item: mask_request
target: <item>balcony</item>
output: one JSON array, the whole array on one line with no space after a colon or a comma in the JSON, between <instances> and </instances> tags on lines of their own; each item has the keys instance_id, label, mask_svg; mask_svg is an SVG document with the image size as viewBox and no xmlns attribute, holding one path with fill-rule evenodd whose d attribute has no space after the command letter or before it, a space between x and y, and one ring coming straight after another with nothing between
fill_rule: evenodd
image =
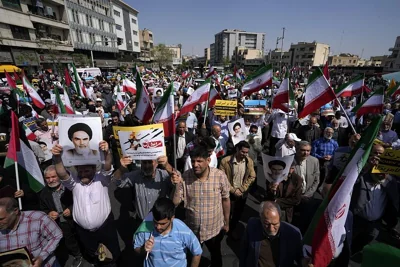
<instances>
[{"instance_id":1,"label":"balcony","mask_svg":"<svg viewBox=\"0 0 400 267\"><path fill-rule=\"evenodd\" d=\"M21 7L19 3L19 2L11 0L2 0L2 3L3 7L4 7L17 10L20 11L22 11Z\"/></svg>"},{"instance_id":2,"label":"balcony","mask_svg":"<svg viewBox=\"0 0 400 267\"><path fill-rule=\"evenodd\" d=\"M69 27L68 23L57 19L57 15L54 11L53 14L45 14L42 9L38 8L34 6L28 5L28 13L30 13L30 18L32 22L39 23L63 29L69 29Z\"/></svg>"}]
</instances>

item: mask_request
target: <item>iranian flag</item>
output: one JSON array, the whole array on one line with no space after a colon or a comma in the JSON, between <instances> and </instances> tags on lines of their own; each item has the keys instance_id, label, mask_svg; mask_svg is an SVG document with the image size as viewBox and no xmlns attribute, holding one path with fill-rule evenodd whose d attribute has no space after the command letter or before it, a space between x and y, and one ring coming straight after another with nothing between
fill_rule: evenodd
<instances>
[{"instance_id":1,"label":"iranian flag","mask_svg":"<svg viewBox=\"0 0 400 267\"><path fill-rule=\"evenodd\" d=\"M270 63L268 66L264 66L261 68L253 75L247 79L242 87L242 92L243 96L253 94L251 93L257 92L268 85L272 84L273 73L272 66Z\"/></svg>"},{"instance_id":2,"label":"iranian flag","mask_svg":"<svg viewBox=\"0 0 400 267\"><path fill-rule=\"evenodd\" d=\"M207 79L213 75L215 74L215 70L214 67L210 66L209 65L209 70L206 76L206 80Z\"/></svg>"},{"instance_id":3,"label":"iranian flag","mask_svg":"<svg viewBox=\"0 0 400 267\"><path fill-rule=\"evenodd\" d=\"M335 92L337 97L349 97L361 94L363 92L364 84L364 77L365 76L361 75L346 83L339 87Z\"/></svg>"},{"instance_id":4,"label":"iranian flag","mask_svg":"<svg viewBox=\"0 0 400 267\"><path fill-rule=\"evenodd\" d=\"M128 79L126 78L124 79L123 80L123 85L122 83L123 88L123 92L129 92L135 95L136 95L136 84Z\"/></svg>"},{"instance_id":5,"label":"iranian flag","mask_svg":"<svg viewBox=\"0 0 400 267\"><path fill-rule=\"evenodd\" d=\"M5 169L13 170L16 162L18 166L18 174L17 179L22 182L28 184L33 191L37 193L44 187L44 182L42 174L37 160L35 156L28 143L25 143L20 137L20 133L18 119L15 113L11 110L11 117L12 127L10 139L9 146L4 164Z\"/></svg>"},{"instance_id":6,"label":"iranian flag","mask_svg":"<svg viewBox=\"0 0 400 267\"><path fill-rule=\"evenodd\" d=\"M183 105L181 109L179 114L182 115L192 111L195 106L208 100L209 98L210 87L211 83L210 79L207 79L204 83L191 94Z\"/></svg>"},{"instance_id":7,"label":"iranian flag","mask_svg":"<svg viewBox=\"0 0 400 267\"><path fill-rule=\"evenodd\" d=\"M65 68L64 71L65 84L69 87L73 82L69 72L67 68Z\"/></svg>"},{"instance_id":8,"label":"iranian flag","mask_svg":"<svg viewBox=\"0 0 400 267\"><path fill-rule=\"evenodd\" d=\"M136 108L135 115L143 124L147 124L153 115L154 111L153 110L152 101L151 103L150 98L147 90L144 85L140 75L137 71L136 82L137 89L136 94Z\"/></svg>"},{"instance_id":9,"label":"iranian flag","mask_svg":"<svg viewBox=\"0 0 400 267\"><path fill-rule=\"evenodd\" d=\"M383 89L378 89L380 90L375 91L368 99L363 102L359 103L358 105L353 108L352 112L356 113L357 117L360 117L364 115L369 113L382 114L383 110L384 100L384 94Z\"/></svg>"},{"instance_id":10,"label":"iranian flag","mask_svg":"<svg viewBox=\"0 0 400 267\"><path fill-rule=\"evenodd\" d=\"M40 109L44 109L45 105L45 104L42 99L36 91L29 82L26 76L24 75L22 79L23 88L24 88L31 98L33 103L36 107Z\"/></svg>"},{"instance_id":11,"label":"iranian flag","mask_svg":"<svg viewBox=\"0 0 400 267\"><path fill-rule=\"evenodd\" d=\"M211 87L208 103L209 101L208 106L208 108L210 108L214 107L217 99L221 99L220 95L217 90L213 87L212 89Z\"/></svg>"},{"instance_id":12,"label":"iranian flag","mask_svg":"<svg viewBox=\"0 0 400 267\"><path fill-rule=\"evenodd\" d=\"M23 128L25 132L25 134L28 140L33 141L37 140L36 139L36 135L31 131L31 129L24 124L22 124Z\"/></svg>"},{"instance_id":13,"label":"iranian flag","mask_svg":"<svg viewBox=\"0 0 400 267\"><path fill-rule=\"evenodd\" d=\"M285 112L289 112L287 103L289 102L290 80L289 82L289 72L286 72L285 77L280 85L280 86L276 94L273 99L272 108L275 109L280 109Z\"/></svg>"},{"instance_id":14,"label":"iranian flag","mask_svg":"<svg viewBox=\"0 0 400 267\"><path fill-rule=\"evenodd\" d=\"M234 68L234 72L233 76L236 80L237 82L241 81L241 76L238 71L236 67L236 64Z\"/></svg>"},{"instance_id":15,"label":"iranian flag","mask_svg":"<svg viewBox=\"0 0 400 267\"><path fill-rule=\"evenodd\" d=\"M86 89L78 73L74 64L72 64L74 74L74 78L75 88L77 92L81 97L85 98L89 97L87 95Z\"/></svg>"},{"instance_id":16,"label":"iranian flag","mask_svg":"<svg viewBox=\"0 0 400 267\"><path fill-rule=\"evenodd\" d=\"M315 267L324 267L328 266L332 259L337 257L341 252L341 247L343 242L343 238L346 234L345 225L350 205L351 197L354 185L360 173L367 162L374 140L378 133L382 118L380 118L371 123L366 132L353 150L346 165L337 177L329 193L325 198L319 207L303 239L304 244L304 248L307 253L312 255L312 262Z\"/></svg>"},{"instance_id":17,"label":"iranian flag","mask_svg":"<svg viewBox=\"0 0 400 267\"><path fill-rule=\"evenodd\" d=\"M17 75L15 68L14 71L14 77L15 81L21 80L20 79L20 78L18 74Z\"/></svg>"},{"instance_id":18,"label":"iranian flag","mask_svg":"<svg viewBox=\"0 0 400 267\"><path fill-rule=\"evenodd\" d=\"M72 106L69 106L69 107L62 102L61 97L58 90L57 86L55 86L54 91L56 98L56 102L58 110L58 113L63 114L75 114L74 110L73 110ZM66 91L64 89L64 102L68 102L66 100L67 98L69 102L69 99Z\"/></svg>"},{"instance_id":19,"label":"iranian flag","mask_svg":"<svg viewBox=\"0 0 400 267\"><path fill-rule=\"evenodd\" d=\"M330 82L330 76L328 64L328 61L327 61L324 66L323 71L323 73L325 77L327 80L328 81Z\"/></svg>"},{"instance_id":20,"label":"iranian flag","mask_svg":"<svg viewBox=\"0 0 400 267\"><path fill-rule=\"evenodd\" d=\"M154 114L153 121L155 123L163 123L164 132L164 136L167 137L173 136L175 132L175 125L174 102L174 88L173 83L170 83L169 87L168 88L164 93L156 110Z\"/></svg>"},{"instance_id":21,"label":"iranian flag","mask_svg":"<svg viewBox=\"0 0 400 267\"><path fill-rule=\"evenodd\" d=\"M7 83L10 88L10 89L14 90L18 90L17 87L16 83L8 73L4 70L5 75L6 77Z\"/></svg>"},{"instance_id":22,"label":"iranian flag","mask_svg":"<svg viewBox=\"0 0 400 267\"><path fill-rule=\"evenodd\" d=\"M182 78L185 79L189 78L190 74L191 75L190 71L184 71L182 74Z\"/></svg>"},{"instance_id":23,"label":"iranian flag","mask_svg":"<svg viewBox=\"0 0 400 267\"><path fill-rule=\"evenodd\" d=\"M124 109L125 105L122 95L121 90L119 84L117 86L117 90L116 103L119 110L122 111Z\"/></svg>"},{"instance_id":24,"label":"iranian flag","mask_svg":"<svg viewBox=\"0 0 400 267\"><path fill-rule=\"evenodd\" d=\"M68 89L64 87L64 100L66 112L68 114L75 114L75 111L73 107L69 98L68 92L67 91Z\"/></svg>"},{"instance_id":25,"label":"iranian flag","mask_svg":"<svg viewBox=\"0 0 400 267\"><path fill-rule=\"evenodd\" d=\"M299 118L303 118L310 114L314 111L318 109L322 106L337 98L329 83L323 74L320 68L318 68L309 76L309 82L306 88L305 95L305 102L303 110L299 113Z\"/></svg>"}]
</instances>

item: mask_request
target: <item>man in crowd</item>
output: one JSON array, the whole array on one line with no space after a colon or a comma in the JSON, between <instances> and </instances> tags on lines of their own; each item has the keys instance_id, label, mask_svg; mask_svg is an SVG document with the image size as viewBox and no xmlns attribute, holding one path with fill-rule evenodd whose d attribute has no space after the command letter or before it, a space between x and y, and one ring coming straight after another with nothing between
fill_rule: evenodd
<instances>
[{"instance_id":1,"label":"man in crowd","mask_svg":"<svg viewBox=\"0 0 400 267\"><path fill-rule=\"evenodd\" d=\"M185 161L185 159L184 154L186 145L193 141L194 137L192 133L186 131L186 125L185 121L179 121L177 129L176 138L176 151L174 151L174 147L172 138L170 141L169 154L169 159L172 160L170 164L176 156L177 167L178 171L183 172Z\"/></svg>"},{"instance_id":2,"label":"man in crowd","mask_svg":"<svg viewBox=\"0 0 400 267\"><path fill-rule=\"evenodd\" d=\"M379 139L384 143L383 146L385 148L389 148L393 145L391 144L395 142L398 140L398 136L396 132L392 130L391 131L392 124L390 121L384 120L382 123L380 134L378 135L378 139Z\"/></svg>"},{"instance_id":3,"label":"man in crowd","mask_svg":"<svg viewBox=\"0 0 400 267\"><path fill-rule=\"evenodd\" d=\"M214 151L216 154L217 158L220 158L227 153L227 149L226 145L227 139L222 136L221 133L221 126L217 125L213 125L211 129L211 136L214 140L216 144Z\"/></svg>"},{"instance_id":4,"label":"man in crowd","mask_svg":"<svg viewBox=\"0 0 400 267\"><path fill-rule=\"evenodd\" d=\"M241 141L235 145L236 151L234 155L228 156L222 159L219 167L226 175L230 184L230 201L231 205L230 232L233 239L237 239L240 237L235 230L242 214L246 203L249 188L254 181L256 177L253 160L248 155L250 145L245 141Z\"/></svg>"},{"instance_id":5,"label":"man in crowd","mask_svg":"<svg viewBox=\"0 0 400 267\"><path fill-rule=\"evenodd\" d=\"M298 142L302 140L298 138L295 133L289 133L287 134L286 134L285 138L279 141L276 145L276 152L275 156L278 157L284 157L290 155L292 155L296 153L296 147L295 149L296 142Z\"/></svg>"},{"instance_id":6,"label":"man in crowd","mask_svg":"<svg viewBox=\"0 0 400 267\"><path fill-rule=\"evenodd\" d=\"M54 165L49 165L44 171L44 178L47 186L40 192L40 209L47 214L54 221L58 224L62 231L66 247L68 251L74 258L71 267L79 267L82 262L82 255L75 235L75 231L72 217L73 199L71 191L65 189L57 175Z\"/></svg>"},{"instance_id":7,"label":"man in crowd","mask_svg":"<svg viewBox=\"0 0 400 267\"><path fill-rule=\"evenodd\" d=\"M199 239L200 243L205 244L210 252L211 256L211 267L222 267L221 242L225 233L229 232L230 199L229 199L230 185L225 173L218 169L209 167L210 158L207 151L202 148L198 147L190 152L193 168L185 172L181 177L176 173L172 176L172 181L175 185L174 191L173 202L177 207L183 200L186 211L186 223Z\"/></svg>"},{"instance_id":8,"label":"man in crowd","mask_svg":"<svg viewBox=\"0 0 400 267\"><path fill-rule=\"evenodd\" d=\"M242 241L240 251L240 258L239 267L246 267L273 266L293 266L295 261L297 267L302 265L302 236L299 230L294 226L281 220L281 209L277 203L269 201L261 202L259 214L261 218L250 218L247 225Z\"/></svg>"},{"instance_id":9,"label":"man in crowd","mask_svg":"<svg viewBox=\"0 0 400 267\"><path fill-rule=\"evenodd\" d=\"M300 139L309 142L307 143L311 143L317 139L320 138L321 134L321 130L319 126L318 125L318 121L316 117L315 116L311 116L309 120L308 125L304 125L299 128L297 134Z\"/></svg>"},{"instance_id":10,"label":"man in crowd","mask_svg":"<svg viewBox=\"0 0 400 267\"><path fill-rule=\"evenodd\" d=\"M258 160L257 159L262 150L261 138L262 137L257 135L258 131L258 127L255 125L251 125L249 130L249 134L247 136L246 141L249 143L250 147L249 152L249 156L253 161L255 171L257 171L257 164Z\"/></svg>"},{"instance_id":11,"label":"man in crowd","mask_svg":"<svg viewBox=\"0 0 400 267\"><path fill-rule=\"evenodd\" d=\"M134 235L134 248L137 253L142 254L149 253L144 262L144 266L186 266L187 263L186 258L187 249L192 255L190 267L198 267L201 259L202 249L200 244L197 238L191 230L180 220L175 217L175 206L172 200L161 196L154 204L152 211L154 230L151 232L142 232L140 231Z\"/></svg>"},{"instance_id":12,"label":"man in crowd","mask_svg":"<svg viewBox=\"0 0 400 267\"><path fill-rule=\"evenodd\" d=\"M61 154L63 153L63 149L61 145L55 145L52 150L56 171L64 186L73 193L73 201L74 205L73 212L73 218L76 223L76 227L78 235L84 247L93 262L96 258L96 253L100 243L107 247L112 255L112 260L110 263L98 262L100 264L111 267L116 266L120 251L116 229L113 223L114 218L111 209L111 205L108 193L108 187L111 181L112 165L112 157L107 142L103 140L99 144L99 150L105 154L105 162L100 172L96 172L96 165L86 165L76 166L77 170L77 177L66 170L61 159Z\"/></svg>"},{"instance_id":13,"label":"man in crowd","mask_svg":"<svg viewBox=\"0 0 400 267\"><path fill-rule=\"evenodd\" d=\"M43 212L39 211L20 211L18 207L18 203L15 199L9 198L0 198L0 253L25 247L33 257L33 267L60 267L54 255L56 248L62 237L62 232L55 222Z\"/></svg>"},{"instance_id":14,"label":"man in crowd","mask_svg":"<svg viewBox=\"0 0 400 267\"><path fill-rule=\"evenodd\" d=\"M211 137L207 137L203 139L197 144L195 145L201 146L208 151L209 156L211 160L210 161L209 167L216 168L217 168L218 162L216 155L214 151L214 150L216 146L214 139ZM184 171L186 171L192 168L190 155L188 155L185 162ZM198 140L200 138L198 137L194 140ZM193 150L194 146L192 149Z\"/></svg>"}]
</instances>

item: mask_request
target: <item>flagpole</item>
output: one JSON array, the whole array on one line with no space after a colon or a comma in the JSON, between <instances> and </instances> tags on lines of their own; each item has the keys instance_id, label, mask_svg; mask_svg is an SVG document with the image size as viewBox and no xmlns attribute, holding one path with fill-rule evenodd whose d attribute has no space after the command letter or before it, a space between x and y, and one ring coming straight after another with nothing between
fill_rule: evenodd
<instances>
[{"instance_id":1,"label":"flagpole","mask_svg":"<svg viewBox=\"0 0 400 267\"><path fill-rule=\"evenodd\" d=\"M347 119L350 126L351 127L354 134L358 134L357 133L351 121L342 105L340 101L336 98L336 100L338 103L342 111L343 109L344 113L344 114L346 118Z\"/></svg>"},{"instance_id":2,"label":"flagpole","mask_svg":"<svg viewBox=\"0 0 400 267\"><path fill-rule=\"evenodd\" d=\"M206 122L206 120L208 111L208 107L210 95L211 89L212 89L210 85L210 90L208 92L208 96L207 101L205 107L205 111L203 123L204 125Z\"/></svg>"},{"instance_id":3,"label":"flagpole","mask_svg":"<svg viewBox=\"0 0 400 267\"><path fill-rule=\"evenodd\" d=\"M19 192L20 188L19 176L18 167L18 163L16 160L14 163L16 178L16 183L17 189ZM22 202L21 197L18 197L18 199L19 209L22 210Z\"/></svg>"}]
</instances>

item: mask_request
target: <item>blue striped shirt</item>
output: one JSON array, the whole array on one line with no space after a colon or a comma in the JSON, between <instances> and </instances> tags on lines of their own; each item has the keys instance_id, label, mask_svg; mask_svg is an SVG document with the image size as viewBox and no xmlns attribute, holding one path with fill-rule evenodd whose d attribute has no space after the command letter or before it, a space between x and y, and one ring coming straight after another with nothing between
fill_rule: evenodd
<instances>
[{"instance_id":1,"label":"blue striped shirt","mask_svg":"<svg viewBox=\"0 0 400 267\"><path fill-rule=\"evenodd\" d=\"M173 219L172 224L172 229L167 235L163 236L156 231L153 231L154 241L154 245L152 250L149 254L148 259L144 261L144 267L149 267L166 266L170 267L174 266L179 267L183 267L187 266L186 251L189 250L194 255L202 255L202 248L197 238L189 227L184 224L180 219ZM134 235L134 248L138 248L144 246L145 242L150 238L151 232L142 232Z\"/></svg>"},{"instance_id":2,"label":"blue striped shirt","mask_svg":"<svg viewBox=\"0 0 400 267\"><path fill-rule=\"evenodd\" d=\"M319 159L321 159L325 156L329 155L332 156L337 148L339 147L337 142L335 140L331 139L329 140L323 137L321 137L313 142L312 145L311 155Z\"/></svg>"}]
</instances>

